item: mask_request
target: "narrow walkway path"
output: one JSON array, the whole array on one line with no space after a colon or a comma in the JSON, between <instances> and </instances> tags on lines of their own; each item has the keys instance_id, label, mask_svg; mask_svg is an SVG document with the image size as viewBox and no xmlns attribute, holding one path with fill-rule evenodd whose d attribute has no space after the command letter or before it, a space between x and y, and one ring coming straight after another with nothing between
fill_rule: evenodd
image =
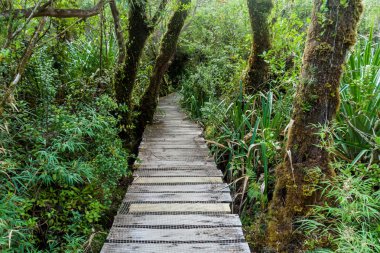
<instances>
[{"instance_id":1,"label":"narrow walkway path","mask_svg":"<svg viewBox=\"0 0 380 253\"><path fill-rule=\"evenodd\" d=\"M141 161L134 173L134 181L128 190L101 252L176 253L250 252L249 248L244 239L239 216L231 213L230 205L232 201L228 186L222 181L222 174L217 168L201 135L202 131L196 124L189 121L179 108L177 95L172 94L160 100L159 106L155 117L156 123L147 127L140 148L139 157Z\"/></svg>"}]
</instances>

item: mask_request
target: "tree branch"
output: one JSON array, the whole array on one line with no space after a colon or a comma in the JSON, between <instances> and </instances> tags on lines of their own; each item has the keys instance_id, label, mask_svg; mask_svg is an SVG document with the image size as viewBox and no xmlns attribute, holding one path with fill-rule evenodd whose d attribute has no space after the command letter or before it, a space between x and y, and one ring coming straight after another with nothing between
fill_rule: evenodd
<instances>
[{"instance_id":1,"label":"tree branch","mask_svg":"<svg viewBox=\"0 0 380 253\"><path fill-rule=\"evenodd\" d=\"M34 8L24 9L19 9L11 10L0 13L0 18L10 18L12 15L15 18L25 18L32 17L30 18L43 17L69 18L75 17L80 18L86 18L94 16L99 14L104 4L104 0L100 0L93 8L87 9L55 9L51 7L44 5L39 8L33 13Z\"/></svg>"},{"instance_id":2,"label":"tree branch","mask_svg":"<svg viewBox=\"0 0 380 253\"><path fill-rule=\"evenodd\" d=\"M151 23L153 27L157 24L162 16L162 12L165 8L167 4L168 0L162 0L156 12L152 18Z\"/></svg>"},{"instance_id":3,"label":"tree branch","mask_svg":"<svg viewBox=\"0 0 380 253\"><path fill-rule=\"evenodd\" d=\"M29 60L33 52L33 49L39 38L39 35L43 28L46 22L46 17L45 17L40 20L39 24L30 40L28 45L25 51L24 55L20 61L17 68L15 77L11 84L7 87L3 95L0 100L0 117L1 117L4 111L5 107L8 103L12 104L13 102L13 93L23 74L25 70L27 63Z\"/></svg>"},{"instance_id":4,"label":"tree branch","mask_svg":"<svg viewBox=\"0 0 380 253\"><path fill-rule=\"evenodd\" d=\"M126 57L125 42L123 33L120 22L119 13L119 12L116 5L115 0L109 0L109 3L114 22L114 24L115 32L118 44L119 51L118 62L120 64L124 63L125 57Z\"/></svg>"}]
</instances>

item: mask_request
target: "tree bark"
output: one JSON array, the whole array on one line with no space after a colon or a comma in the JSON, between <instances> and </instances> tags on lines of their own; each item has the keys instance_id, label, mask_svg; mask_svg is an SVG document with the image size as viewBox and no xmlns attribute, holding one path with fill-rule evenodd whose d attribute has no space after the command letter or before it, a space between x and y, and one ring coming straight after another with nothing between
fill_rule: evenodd
<instances>
[{"instance_id":1,"label":"tree bark","mask_svg":"<svg viewBox=\"0 0 380 253\"><path fill-rule=\"evenodd\" d=\"M126 45L126 60L122 71L118 73L116 78L115 85L116 99L120 105L130 105L129 101L130 101L132 90L133 90L138 68L139 62L146 42L148 38L152 31L151 27L147 24L147 18L145 9L146 5L146 1L132 0L130 2L128 30L129 37L128 41Z\"/></svg>"},{"instance_id":2,"label":"tree bark","mask_svg":"<svg viewBox=\"0 0 380 253\"><path fill-rule=\"evenodd\" d=\"M339 85L347 52L356 41L357 27L363 8L361 0L331 0L327 1L321 0L315 0L313 9L312 18L308 33L306 45L304 52L300 80L293 105L293 122L289 128L285 159L276 169L276 182L274 195L269 209L268 240L268 245L279 252L294 252L300 239L295 232L294 222L297 217L303 217L307 214L310 205L317 204L322 200L318 187L322 182L336 176L333 170L329 165L329 156L327 150L321 147L321 138L318 134L320 125L326 126L334 119L339 107Z\"/></svg>"},{"instance_id":3,"label":"tree bark","mask_svg":"<svg viewBox=\"0 0 380 253\"><path fill-rule=\"evenodd\" d=\"M270 40L270 34L268 22L268 17L270 14L272 7L273 7L272 0L247 0L248 9L249 13L253 40L250 56L248 62L248 66L244 78L245 92L248 94L254 94L260 91L264 91L269 88L267 82L268 77L269 69L268 63L266 63L262 54L270 49L271 45Z\"/></svg>"},{"instance_id":4,"label":"tree bark","mask_svg":"<svg viewBox=\"0 0 380 253\"><path fill-rule=\"evenodd\" d=\"M157 105L160 87L162 82L163 77L168 68L170 59L171 60L175 53L179 36L183 26L189 10L188 6L192 0L178 0L178 9L175 11L168 24L167 30L160 43L160 52L156 59L155 65L150 79L150 83L142 98L140 105L140 113L136 124L137 136L141 136L147 123L151 122Z\"/></svg>"},{"instance_id":5,"label":"tree bark","mask_svg":"<svg viewBox=\"0 0 380 253\"><path fill-rule=\"evenodd\" d=\"M128 32L129 36L126 46L126 56L125 63L116 72L114 85L116 100L120 106L125 106L127 110L121 110L121 119L119 123L120 129L121 130L119 134L120 138L125 141L133 137L130 134L131 130L127 127L131 122L132 105L131 100L137 74L139 62L146 42L153 31L155 26L159 20L159 18L166 6L167 0L162 0L157 11L150 23L148 20L145 9L147 4L146 0L131 0L130 2Z\"/></svg>"},{"instance_id":6,"label":"tree bark","mask_svg":"<svg viewBox=\"0 0 380 253\"><path fill-rule=\"evenodd\" d=\"M115 85L116 98L119 104L126 105L130 110L131 106L131 98L136 78L139 63L146 41L153 31L155 26L159 20L161 13L166 6L167 0L162 0L158 9L151 22L148 21L147 15L145 9L147 4L146 0L131 0L130 2L128 31L129 37L126 47L126 60L124 66L124 70L118 73L116 78Z\"/></svg>"}]
</instances>

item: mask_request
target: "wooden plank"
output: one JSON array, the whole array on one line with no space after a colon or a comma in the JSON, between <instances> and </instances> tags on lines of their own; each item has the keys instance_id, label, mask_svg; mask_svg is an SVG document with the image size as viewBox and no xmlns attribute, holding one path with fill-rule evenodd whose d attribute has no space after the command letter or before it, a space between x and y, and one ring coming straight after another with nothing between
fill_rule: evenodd
<instances>
[{"instance_id":1,"label":"wooden plank","mask_svg":"<svg viewBox=\"0 0 380 253\"><path fill-rule=\"evenodd\" d=\"M143 138L144 140L148 140L156 138L167 138L165 139L173 138L177 138L181 137L183 139L187 139L187 140L191 139L191 140L195 139L199 139L203 137L202 134L203 133L188 133L182 132L184 133L178 133L166 130L164 131L158 131L155 133L147 133L143 135Z\"/></svg>"},{"instance_id":2,"label":"wooden plank","mask_svg":"<svg viewBox=\"0 0 380 253\"><path fill-rule=\"evenodd\" d=\"M196 176L211 176L222 177L223 175L221 171L216 169L195 170L189 169L168 170L162 169L155 170L143 169L137 169L133 174L134 177L140 176L161 177L168 177L189 176L191 177Z\"/></svg>"},{"instance_id":3,"label":"wooden plank","mask_svg":"<svg viewBox=\"0 0 380 253\"><path fill-rule=\"evenodd\" d=\"M135 170L169 170L167 169L176 170L190 170L188 169L195 170L218 170L218 169L215 164L205 165L185 165L167 166L161 166L161 168L159 164L155 164L157 165L147 166L142 166L138 165L134 166Z\"/></svg>"},{"instance_id":4,"label":"wooden plank","mask_svg":"<svg viewBox=\"0 0 380 253\"><path fill-rule=\"evenodd\" d=\"M219 192L229 192L229 188L227 184L223 183L221 184L206 184L184 185L180 184L166 185L145 185L133 184L129 186L128 191L129 192L214 192L212 191Z\"/></svg>"},{"instance_id":5,"label":"wooden plank","mask_svg":"<svg viewBox=\"0 0 380 253\"><path fill-rule=\"evenodd\" d=\"M211 160L212 158L206 155L200 156L167 156L163 155L157 156L152 155L150 156L142 156L138 158L141 160L142 160L143 164L148 163L152 164L165 162L175 162L175 161L180 163L185 164L188 162L203 160L208 161L206 160Z\"/></svg>"},{"instance_id":6,"label":"wooden plank","mask_svg":"<svg viewBox=\"0 0 380 253\"><path fill-rule=\"evenodd\" d=\"M176 166L181 167L190 166L188 167L201 166L215 166L215 164L214 162L210 160L211 161L189 161L185 162L175 161L156 161L154 162L144 161L141 163L137 163L136 162L135 167L141 167L139 168L148 167L164 168L165 166L168 167L174 167Z\"/></svg>"},{"instance_id":7,"label":"wooden plank","mask_svg":"<svg viewBox=\"0 0 380 253\"><path fill-rule=\"evenodd\" d=\"M153 143L148 146L141 146L140 144L139 151L141 151L150 150L154 152L155 151L176 151L174 150L183 151L195 151L200 150L205 152L209 152L210 150L206 144L197 144L193 143L183 144L172 144L168 143L168 144Z\"/></svg>"},{"instance_id":8,"label":"wooden plank","mask_svg":"<svg viewBox=\"0 0 380 253\"><path fill-rule=\"evenodd\" d=\"M244 240L243 232L242 232L241 228L232 227L214 228L206 228L184 229L159 229L137 228L122 228L112 227L108 236L107 239L111 241L114 240L151 241L169 242L206 241L219 241L224 240L228 241L237 240Z\"/></svg>"},{"instance_id":9,"label":"wooden plank","mask_svg":"<svg viewBox=\"0 0 380 253\"><path fill-rule=\"evenodd\" d=\"M168 163L168 161L165 162L161 161L155 161L149 163L145 162L142 164L135 164L134 166L135 168L148 169L158 169L173 168L180 169L199 168L206 168L204 167L211 168L215 167L216 165L210 162L202 164L195 164L191 162L193 161L169 161L174 163Z\"/></svg>"},{"instance_id":10,"label":"wooden plank","mask_svg":"<svg viewBox=\"0 0 380 253\"><path fill-rule=\"evenodd\" d=\"M213 202L227 202L231 203L232 199L229 193L225 192L193 193L175 193L171 192L163 193L137 193L127 192L123 201L124 202L131 203L154 202Z\"/></svg>"},{"instance_id":11,"label":"wooden plank","mask_svg":"<svg viewBox=\"0 0 380 253\"><path fill-rule=\"evenodd\" d=\"M182 144L187 145L191 144L195 145L200 144L205 144L205 140L203 138L197 137L198 138L190 137L182 137L178 136L180 137L173 137L175 138L168 137L164 138L160 137L156 137L147 139L143 139L142 144L145 145L153 145L158 143L177 144Z\"/></svg>"},{"instance_id":12,"label":"wooden plank","mask_svg":"<svg viewBox=\"0 0 380 253\"><path fill-rule=\"evenodd\" d=\"M199 214L177 215L160 215L138 214L130 214L126 215L117 215L114 220L113 225L114 226L158 226L162 225L169 226L198 226L221 227L226 227L233 226L237 227L241 226L241 222L239 216L236 214L225 214L215 215Z\"/></svg>"},{"instance_id":13,"label":"wooden plank","mask_svg":"<svg viewBox=\"0 0 380 253\"><path fill-rule=\"evenodd\" d=\"M165 150L172 149L182 149L180 150L187 149L199 149L197 148L204 149L208 149L207 145L203 143L201 144L176 144L164 143L166 144L160 143L152 143L154 144L144 145L140 145L140 149L146 149L148 148L153 150L156 149L167 149Z\"/></svg>"},{"instance_id":14,"label":"wooden plank","mask_svg":"<svg viewBox=\"0 0 380 253\"><path fill-rule=\"evenodd\" d=\"M131 204L129 207L129 213L135 213L166 212L198 212L202 213L211 212L232 213L230 207L228 203L180 203L150 204L144 204L138 203L140 204Z\"/></svg>"},{"instance_id":15,"label":"wooden plank","mask_svg":"<svg viewBox=\"0 0 380 253\"><path fill-rule=\"evenodd\" d=\"M158 126L160 127L148 127L144 133L144 134L147 133L151 134L152 133L158 133L156 132L163 133L170 133L181 134L179 133L188 134L201 134L203 130L198 127L196 127L186 128L181 126L181 128L176 127L172 126L168 127L162 126Z\"/></svg>"},{"instance_id":16,"label":"wooden plank","mask_svg":"<svg viewBox=\"0 0 380 253\"><path fill-rule=\"evenodd\" d=\"M156 184L175 183L223 183L223 181L221 177L139 177L134 179L133 183L138 184Z\"/></svg>"},{"instance_id":17,"label":"wooden plank","mask_svg":"<svg viewBox=\"0 0 380 253\"><path fill-rule=\"evenodd\" d=\"M199 142L205 142L204 138L199 136L200 135L185 135L171 134L167 134L165 135L161 135L147 136L143 136L143 139L144 143L149 142L155 142L159 141L164 142L172 142L177 141L188 142L189 144Z\"/></svg>"},{"instance_id":18,"label":"wooden plank","mask_svg":"<svg viewBox=\"0 0 380 253\"><path fill-rule=\"evenodd\" d=\"M153 134L159 132L159 133L163 133L182 134L193 134L197 135L202 134L202 129L198 128L194 129L195 128L188 129L184 128L168 127L157 127L159 128L148 127L144 132L144 134Z\"/></svg>"},{"instance_id":19,"label":"wooden plank","mask_svg":"<svg viewBox=\"0 0 380 253\"><path fill-rule=\"evenodd\" d=\"M209 152L209 150L203 149L198 150L194 149L190 150L191 149L174 149L162 151L161 150L147 149L142 149L139 153L139 157L146 156L163 156L176 157L181 158L182 155L184 158L189 157L204 157L202 156L210 157Z\"/></svg>"},{"instance_id":20,"label":"wooden plank","mask_svg":"<svg viewBox=\"0 0 380 253\"><path fill-rule=\"evenodd\" d=\"M129 253L133 252L140 253L156 253L160 252L165 253L213 253L217 252L244 253L251 253L247 243L193 243L189 244L185 243L179 244L176 243L172 244L171 243L157 244L125 243L105 243L101 253Z\"/></svg>"},{"instance_id":21,"label":"wooden plank","mask_svg":"<svg viewBox=\"0 0 380 253\"><path fill-rule=\"evenodd\" d=\"M163 128L169 128L173 129L174 128L178 128L179 125L177 123L161 121L157 121L159 122L155 122L154 125L148 125L149 128L158 129L162 127ZM180 126L185 129L189 128L191 129L195 128L197 129L202 128L202 127L196 124L189 121L183 121Z\"/></svg>"},{"instance_id":22,"label":"wooden plank","mask_svg":"<svg viewBox=\"0 0 380 253\"><path fill-rule=\"evenodd\" d=\"M169 150L177 149L180 151L185 151L187 150L191 151L199 149L202 150L209 152L209 150L207 146L205 145L187 144L183 145L179 144L169 144L165 145L157 143L153 143L155 144L146 145L142 145L140 146L140 150L142 150L149 149L153 151L158 150L171 151Z\"/></svg>"},{"instance_id":23,"label":"wooden plank","mask_svg":"<svg viewBox=\"0 0 380 253\"><path fill-rule=\"evenodd\" d=\"M184 149L180 150L173 149L164 151L147 149L144 149L139 152L139 158L142 159L146 159L150 157L171 157L181 159L186 159L190 157L201 157L198 159L202 159L203 157L208 158L210 158L208 150L197 150L199 151L193 150L188 150Z\"/></svg>"}]
</instances>

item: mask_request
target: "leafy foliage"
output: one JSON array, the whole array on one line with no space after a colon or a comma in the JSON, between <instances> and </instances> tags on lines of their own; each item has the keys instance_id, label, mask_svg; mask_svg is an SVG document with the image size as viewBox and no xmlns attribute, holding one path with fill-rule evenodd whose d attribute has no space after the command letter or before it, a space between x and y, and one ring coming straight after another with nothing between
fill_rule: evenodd
<instances>
[{"instance_id":1,"label":"leafy foliage","mask_svg":"<svg viewBox=\"0 0 380 253\"><path fill-rule=\"evenodd\" d=\"M315 252L378 252L380 249L380 243L378 239L380 235L379 225L380 219L380 196L378 188L379 174L369 177L364 174L353 176L351 171L360 170L367 165L360 164L353 168L349 166L348 168L338 164L341 171L340 175L332 182L326 182L327 186L323 190L327 198L335 201L319 206L314 206L310 219L300 221L301 224L300 229L307 231L308 240L306 242L306 246L315 249ZM379 165L373 165L368 169L379 171ZM320 245L326 245L322 249Z\"/></svg>"},{"instance_id":2,"label":"leafy foliage","mask_svg":"<svg viewBox=\"0 0 380 253\"><path fill-rule=\"evenodd\" d=\"M68 29L60 41L45 39L38 46L29 62L24 76L17 88L13 108L7 107L0 120L0 197L0 252L36 252L40 250L50 252L72 252L97 251L98 244L104 240L109 214L112 210L115 197L115 191L119 185L119 180L128 175L128 152L124 150L118 136L117 118L110 113L118 108L113 98L111 82L112 64L116 55L112 37L103 48L102 71L100 71L99 48L96 38L100 37L97 29L84 32L87 25L99 24L91 19L87 24L81 23L74 29ZM0 65L0 74L5 77L2 81L10 84L15 63L23 52L24 46L18 38L11 46L12 50L1 50ZM66 24L69 28L75 21L57 21L47 33L52 36L57 36ZM62 1L56 4L63 7L76 6ZM30 36L27 31L23 36L26 40Z\"/></svg>"}]
</instances>

